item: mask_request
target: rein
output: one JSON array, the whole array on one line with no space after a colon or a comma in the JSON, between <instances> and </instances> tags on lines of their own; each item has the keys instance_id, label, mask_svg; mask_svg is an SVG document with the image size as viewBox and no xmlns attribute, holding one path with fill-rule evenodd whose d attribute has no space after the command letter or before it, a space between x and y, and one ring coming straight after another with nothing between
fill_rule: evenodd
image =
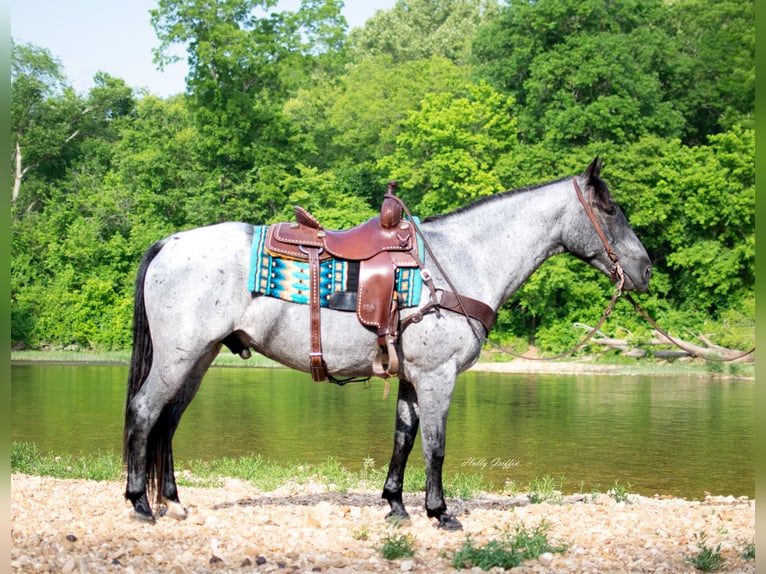
<instances>
[{"instance_id":1,"label":"rein","mask_svg":"<svg viewBox=\"0 0 766 574\"><path fill-rule=\"evenodd\" d=\"M487 336L483 335L469 319L473 318L466 308L466 297L460 295L449 277L436 258L427 240L418 226L415 226L416 233L420 236L429 255L452 291L456 303L449 307L440 304L434 287L431 278L422 261L418 262L425 281L431 291L431 302L417 314L402 321L401 331L410 323L420 321L425 313L434 310L438 313L440 306L463 314L476 337L485 341L496 350L521 359L539 361L551 361L569 356L583 347L594 337L612 311L618 299L624 294L635 310L669 341L677 347L695 357L714 362L731 362L745 357L755 352L755 347L737 356L730 358L719 358L707 357L685 347L666 333L634 299L629 293L623 293L624 273L618 258L611 246L596 216L591 202L586 201L576 177L574 177L573 184L578 198L592 224L613 264L610 275L612 280L617 285L612 297L597 323L585 337L576 345L568 350L549 357L534 357L522 355L492 341L488 337L490 329L486 321L482 321L487 331ZM411 220L412 216L407 207L401 199L396 197L398 202Z\"/></svg>"},{"instance_id":2,"label":"rein","mask_svg":"<svg viewBox=\"0 0 766 574\"><path fill-rule=\"evenodd\" d=\"M495 349L520 359L539 361L550 361L560 359L571 355L587 344L596 334L612 311L617 301L623 293L624 279L624 273L618 258L608 241L594 212L591 204L586 201L575 176L573 183L578 198L595 229L613 265L611 271L611 278L617 285L612 297L597 323L585 337L576 345L568 350L549 357L536 357L526 356L515 352L488 339L486 340L489 345Z\"/></svg>"}]
</instances>

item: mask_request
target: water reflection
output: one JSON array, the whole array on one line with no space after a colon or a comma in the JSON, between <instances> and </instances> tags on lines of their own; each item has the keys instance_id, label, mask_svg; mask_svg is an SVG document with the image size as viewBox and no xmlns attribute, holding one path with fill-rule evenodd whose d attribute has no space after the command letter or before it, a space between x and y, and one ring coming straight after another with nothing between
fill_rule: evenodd
<instances>
[{"instance_id":1,"label":"water reflection","mask_svg":"<svg viewBox=\"0 0 766 574\"><path fill-rule=\"evenodd\" d=\"M498 485L511 480L520 486L545 475L564 478L565 490L606 491L617 480L634 492L701 498L706 493L754 496L753 381L716 381L697 377L652 377L523 375L467 373L458 380L448 421L446 472L480 472ZM391 453L396 387L393 381L390 397L383 399L383 381L373 381L371 388L313 383L307 375L284 369L212 368L182 420L173 447L178 461L258 453L278 463L319 463L331 457L356 470L365 458L373 458L378 466L386 465ZM12 366L12 440L34 440L45 452L120 452L127 367L98 365L17 365ZM418 446L411 455L412 464L423 464Z\"/></svg>"}]
</instances>

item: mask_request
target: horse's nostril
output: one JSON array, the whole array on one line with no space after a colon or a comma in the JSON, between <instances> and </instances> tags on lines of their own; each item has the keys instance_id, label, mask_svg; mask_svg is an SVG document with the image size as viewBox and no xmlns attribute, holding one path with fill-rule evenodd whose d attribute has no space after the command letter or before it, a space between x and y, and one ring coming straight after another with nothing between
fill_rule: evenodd
<instances>
[{"instance_id":1,"label":"horse's nostril","mask_svg":"<svg viewBox=\"0 0 766 574\"><path fill-rule=\"evenodd\" d=\"M645 277L648 282L652 275L652 269L651 265L648 265L645 271Z\"/></svg>"}]
</instances>

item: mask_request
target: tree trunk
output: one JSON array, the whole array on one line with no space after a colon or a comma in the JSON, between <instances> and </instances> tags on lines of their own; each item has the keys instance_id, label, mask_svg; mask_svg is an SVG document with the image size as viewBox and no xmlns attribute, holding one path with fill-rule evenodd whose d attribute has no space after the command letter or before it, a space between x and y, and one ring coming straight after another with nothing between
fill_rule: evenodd
<instances>
[{"instance_id":1,"label":"tree trunk","mask_svg":"<svg viewBox=\"0 0 766 574\"><path fill-rule=\"evenodd\" d=\"M741 358L743 352L735 349L728 349L714 344L703 335L697 335L698 339L703 342L704 346L699 345L682 340L677 337L673 338L677 345L673 344L669 339L657 331L653 331L653 337L644 344L652 346L661 345L673 345L676 349L668 350L647 351L637 348L627 339L618 339L603 336L591 339L592 343L602 345L610 349L618 350L629 356L636 357L644 357L647 353L659 358L677 358L686 356L717 358L727 360L732 360L740 362L753 362L754 358L752 354ZM583 328L588 327L583 324Z\"/></svg>"}]
</instances>

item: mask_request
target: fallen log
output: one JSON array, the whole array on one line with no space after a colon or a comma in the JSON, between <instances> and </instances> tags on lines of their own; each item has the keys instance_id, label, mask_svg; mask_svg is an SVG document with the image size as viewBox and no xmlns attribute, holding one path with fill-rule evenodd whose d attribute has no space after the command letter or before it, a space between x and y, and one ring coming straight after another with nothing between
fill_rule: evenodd
<instances>
[{"instance_id":1,"label":"fallen log","mask_svg":"<svg viewBox=\"0 0 766 574\"><path fill-rule=\"evenodd\" d=\"M700 345L683 340L678 337L673 337L673 341L658 331L653 331L653 336L648 341L643 340L640 348L628 339L608 337L603 335L592 338L590 342L621 352L627 356L640 358L650 354L655 357L660 358L675 359L683 357L694 357L752 363L754 359L752 354L742 357L743 352L735 349L729 349L713 343L703 335L695 335L704 345ZM647 346L661 346L672 345L676 349L669 350L661 349L648 351ZM577 325L584 329L592 329L586 325Z\"/></svg>"}]
</instances>

